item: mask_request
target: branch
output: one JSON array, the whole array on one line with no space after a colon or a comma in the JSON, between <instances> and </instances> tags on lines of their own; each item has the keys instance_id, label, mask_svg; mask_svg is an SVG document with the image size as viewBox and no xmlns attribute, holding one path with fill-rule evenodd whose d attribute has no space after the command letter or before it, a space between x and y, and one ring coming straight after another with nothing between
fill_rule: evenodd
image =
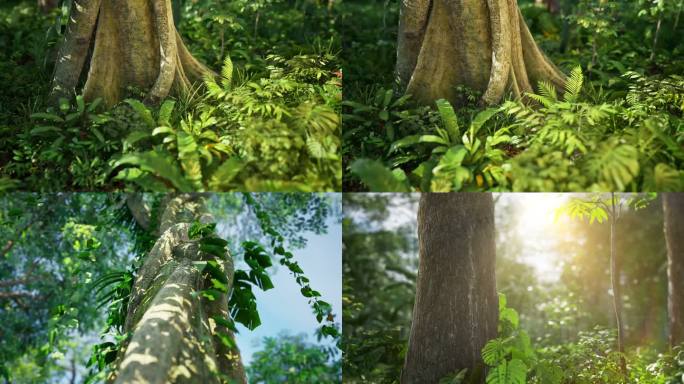
<instances>
[{"instance_id":1,"label":"branch","mask_svg":"<svg viewBox=\"0 0 684 384\"><path fill-rule=\"evenodd\" d=\"M34 298L38 297L38 295L32 292L26 291L18 291L16 292L0 292L0 299L10 299L22 297L27 297Z\"/></svg>"},{"instance_id":2,"label":"branch","mask_svg":"<svg viewBox=\"0 0 684 384\"><path fill-rule=\"evenodd\" d=\"M6 255L12 250L16 243L14 239L9 239L3 247L0 256L4 257ZM25 231L31 227L34 223L35 222L32 218L26 225L19 230L15 236L18 237Z\"/></svg>"},{"instance_id":3,"label":"branch","mask_svg":"<svg viewBox=\"0 0 684 384\"><path fill-rule=\"evenodd\" d=\"M4 247L2 249L1 254L3 257L13 248L15 243L14 240L8 240Z\"/></svg>"},{"instance_id":4,"label":"branch","mask_svg":"<svg viewBox=\"0 0 684 384\"><path fill-rule=\"evenodd\" d=\"M9 287L13 286L26 284L29 280L33 272L38 264L38 260L35 260L26 272L23 277L15 279L9 280L0 281L0 287Z\"/></svg>"}]
</instances>

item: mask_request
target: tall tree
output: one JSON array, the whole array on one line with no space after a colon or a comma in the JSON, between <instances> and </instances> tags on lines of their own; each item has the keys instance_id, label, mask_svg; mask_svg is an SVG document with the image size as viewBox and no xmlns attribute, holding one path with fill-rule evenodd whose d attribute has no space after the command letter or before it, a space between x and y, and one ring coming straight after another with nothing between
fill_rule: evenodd
<instances>
[{"instance_id":1,"label":"tall tree","mask_svg":"<svg viewBox=\"0 0 684 384\"><path fill-rule=\"evenodd\" d=\"M123 98L129 86L147 92L148 101L156 102L166 97L173 89L182 92L211 71L192 56L175 28L171 0L132 0L115 2L111 0L74 0L65 39L59 51L53 81L52 98L56 100L75 91L92 47L87 78L83 91L85 99L103 98L107 105L113 105Z\"/></svg>"},{"instance_id":2,"label":"tall tree","mask_svg":"<svg viewBox=\"0 0 684 384\"><path fill-rule=\"evenodd\" d=\"M422 194L418 214L419 267L413 316L407 354L401 377L401 383L437 383L442 377L467 368L474 383L484 381L484 368L480 353L487 341L497 336L498 306L495 277L495 251L494 206L491 194L470 193Z\"/></svg>"},{"instance_id":3,"label":"tall tree","mask_svg":"<svg viewBox=\"0 0 684 384\"><path fill-rule=\"evenodd\" d=\"M125 323L125 330L133 335L121 354L113 383L127 383L139 381L154 383L166 382L170 383L199 382L218 383L220 378L231 380L236 383L246 383L246 375L232 331L224 324L217 322L216 318L230 319L227 294L232 288L234 270L232 257L228 254L222 255L212 255L200 249L200 242L190 237L193 223L210 224L213 220L206 210L203 195L186 195L168 196L163 200L157 227L151 229L159 236L138 272L128 304L128 312ZM213 287L209 277L203 274L196 262L216 261L227 278L225 292L216 292L211 298L196 293ZM149 228L151 224L150 213L139 198L131 198L128 203L139 225ZM227 335L233 343L225 343L219 335ZM154 340L154 349L150 345L150 340Z\"/></svg>"},{"instance_id":4,"label":"tall tree","mask_svg":"<svg viewBox=\"0 0 684 384\"><path fill-rule=\"evenodd\" d=\"M445 98L453 102L458 101L457 86L465 86L483 93L482 101L487 104L498 103L509 90L518 98L540 81L547 81L559 88L563 87L564 75L543 53L534 41L515 0L467 0L459 1L437 0L407 0L402 2L398 36L397 61L397 74L400 82L419 103L430 103L439 98Z\"/></svg>"},{"instance_id":5,"label":"tall tree","mask_svg":"<svg viewBox=\"0 0 684 384\"><path fill-rule=\"evenodd\" d=\"M668 301L669 323L669 342L672 347L684 342L684 194L680 193L663 193L664 228L667 247L668 263Z\"/></svg>"},{"instance_id":6,"label":"tall tree","mask_svg":"<svg viewBox=\"0 0 684 384\"><path fill-rule=\"evenodd\" d=\"M90 370L88 381L107 381L111 383L146 382L223 382L246 383L245 374L233 334L235 322L252 330L261 323L252 288L266 290L273 288L268 269L274 258L290 271L322 327L317 332L322 336L339 337L331 308L312 287L290 251L305 246L307 232L324 233L328 216L339 212L333 196L322 194L181 194L177 195L67 194L43 195L19 194L0 199L0 366L0 382L4 376L8 382L44 382L50 377L65 377L64 359L83 347L70 345L78 334L91 335L104 321L102 307L106 305L106 327L101 333L103 341L93 346L87 366ZM229 236L230 242L217 237L214 220L210 212L221 216L222 231ZM234 260L228 249L239 252L248 269L234 268ZM21 367L26 360L39 367L26 376ZM260 243L271 244L267 251Z\"/></svg>"}]
</instances>

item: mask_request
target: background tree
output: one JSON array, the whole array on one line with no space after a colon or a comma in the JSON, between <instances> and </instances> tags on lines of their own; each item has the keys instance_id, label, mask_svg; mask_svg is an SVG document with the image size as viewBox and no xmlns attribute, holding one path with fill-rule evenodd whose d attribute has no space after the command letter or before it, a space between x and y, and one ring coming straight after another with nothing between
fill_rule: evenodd
<instances>
[{"instance_id":1,"label":"background tree","mask_svg":"<svg viewBox=\"0 0 684 384\"><path fill-rule=\"evenodd\" d=\"M441 378L467 368L472 381L481 383L484 379L484 369L480 352L487 341L497 336L498 306L495 277L495 254L494 205L491 194L422 194L418 212L419 267L416 289L416 296L406 359L401 376L401 383L437 383Z\"/></svg>"},{"instance_id":2,"label":"background tree","mask_svg":"<svg viewBox=\"0 0 684 384\"><path fill-rule=\"evenodd\" d=\"M75 329L92 330L101 323L101 313L97 309L89 284L101 271L122 268L134 257L126 245L133 243L134 234L124 210L117 208L116 202L106 195L71 195L57 194L40 196L35 194L22 193L0 199L0 242L2 249L0 257L0 376L11 382L22 382L21 378L30 378L34 382L45 382L45 378L64 370L52 356L80 350L69 345L70 340L60 336Z\"/></svg>"},{"instance_id":3,"label":"background tree","mask_svg":"<svg viewBox=\"0 0 684 384\"><path fill-rule=\"evenodd\" d=\"M247 371L251 383L260 384L291 383L316 383L329 384L340 383L342 376L340 361L330 363L330 351L326 348L307 342L304 335L295 336L284 334L277 337L267 337L263 339L262 349L254 354L254 360L249 366Z\"/></svg>"},{"instance_id":4,"label":"background tree","mask_svg":"<svg viewBox=\"0 0 684 384\"><path fill-rule=\"evenodd\" d=\"M346 193L343 197L344 214L343 229L343 309L344 381L351 383L361 383L381 377L398 378L404 361L414 299L417 268L417 241L415 225L418 194L364 194Z\"/></svg>"},{"instance_id":5,"label":"background tree","mask_svg":"<svg viewBox=\"0 0 684 384\"><path fill-rule=\"evenodd\" d=\"M617 250L617 223L623 213L624 208L643 209L653 197L629 197L624 198L612 192L608 197L597 194L588 199L578 198L571 200L566 207L559 209L558 214L567 213L572 217L587 220L591 223L610 220L610 234L609 238L610 248L610 274L612 302L617 332L617 349L620 354L620 365L623 376L627 377L627 368L624 355L625 351L623 311L622 272L622 263L621 250Z\"/></svg>"},{"instance_id":6,"label":"background tree","mask_svg":"<svg viewBox=\"0 0 684 384\"><path fill-rule=\"evenodd\" d=\"M419 103L428 104L443 97L455 104L458 100L456 86L464 86L483 93L482 101L487 104L497 104L509 91L519 98L526 92L531 92L538 82L546 80L562 90L564 83L564 76L540 50L528 28L515 0L472 0L455 3L441 0L402 1L397 48L397 72L400 83L406 85L406 92L414 97Z\"/></svg>"},{"instance_id":7,"label":"background tree","mask_svg":"<svg viewBox=\"0 0 684 384\"><path fill-rule=\"evenodd\" d=\"M669 321L669 341L671 348L684 342L684 246L682 242L684 238L684 194L680 193L668 193L663 195L664 227L666 241L667 245L668 265L668 299Z\"/></svg>"}]
</instances>

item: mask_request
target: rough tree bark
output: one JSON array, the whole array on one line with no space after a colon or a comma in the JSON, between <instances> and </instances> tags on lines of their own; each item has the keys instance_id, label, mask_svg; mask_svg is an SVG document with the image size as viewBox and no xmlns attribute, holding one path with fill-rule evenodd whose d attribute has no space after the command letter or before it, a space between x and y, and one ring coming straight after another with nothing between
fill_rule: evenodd
<instances>
[{"instance_id":1,"label":"rough tree bark","mask_svg":"<svg viewBox=\"0 0 684 384\"><path fill-rule=\"evenodd\" d=\"M125 97L126 89L132 87L147 92L148 101L157 102L169 95L171 91L184 92L196 81L213 72L192 56L184 44L174 25L171 0L129 0L125 1L103 0L74 0L65 39L59 51L53 81L51 98L53 102L61 97L73 94L79 82L86 60L91 59L83 92L86 99L103 98L105 104L111 106Z\"/></svg>"},{"instance_id":2,"label":"rough tree bark","mask_svg":"<svg viewBox=\"0 0 684 384\"><path fill-rule=\"evenodd\" d=\"M484 382L484 367L481 357L481 350L487 341L497 336L498 306L495 278L495 253L494 206L491 194L469 193L451 193L447 194L422 194L420 202L418 216L419 255L420 259L415 301L408 350L401 377L401 384L436 383L445 376L466 368L475 382Z\"/></svg>"},{"instance_id":3,"label":"rough tree bark","mask_svg":"<svg viewBox=\"0 0 684 384\"><path fill-rule=\"evenodd\" d=\"M664 228L667 248L668 260L668 301L669 323L669 343L671 347L684 343L684 194L680 193L667 193L663 194Z\"/></svg>"},{"instance_id":4,"label":"rough tree bark","mask_svg":"<svg viewBox=\"0 0 684 384\"><path fill-rule=\"evenodd\" d=\"M397 75L400 83L419 103L428 104L442 97L458 104L457 86L464 86L483 93L482 100L485 104L496 104L509 92L519 99L525 92L530 92L539 81L549 81L561 90L566 77L543 53L534 40L518 8L516 0L403 0L400 17L397 54Z\"/></svg>"},{"instance_id":5,"label":"rough tree bark","mask_svg":"<svg viewBox=\"0 0 684 384\"><path fill-rule=\"evenodd\" d=\"M129 301L125 330L132 333L131 339L119 355L116 372L109 379L109 383L219 383L228 380L237 384L247 382L239 350L226 347L216 334L220 332L227 334L234 340L232 332L214 321L213 316L229 317L226 293L212 302L197 293L210 284L193 263L214 257L199 251L199 243L188 238L189 226L196 220L205 223L214 221L204 209L204 198L200 195L168 196L160 209L159 224L156 232L159 236L153 248L146 257L138 272ZM149 225L149 214L139 198L131 197L128 205L137 221L142 219L142 226ZM232 287L233 267L231 256L227 255L226 260L219 260L229 280L228 287Z\"/></svg>"}]
</instances>

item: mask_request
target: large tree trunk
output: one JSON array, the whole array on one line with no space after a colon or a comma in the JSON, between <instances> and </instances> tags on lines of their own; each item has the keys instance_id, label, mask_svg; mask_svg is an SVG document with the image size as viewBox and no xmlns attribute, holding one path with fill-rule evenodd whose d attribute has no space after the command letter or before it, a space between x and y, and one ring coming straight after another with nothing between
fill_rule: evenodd
<instances>
[{"instance_id":1,"label":"large tree trunk","mask_svg":"<svg viewBox=\"0 0 684 384\"><path fill-rule=\"evenodd\" d=\"M672 347L684 342L684 194L680 193L667 193L663 194L664 228L667 248L668 260L668 300L669 322L669 342Z\"/></svg>"},{"instance_id":2,"label":"large tree trunk","mask_svg":"<svg viewBox=\"0 0 684 384\"><path fill-rule=\"evenodd\" d=\"M171 0L74 0L65 40L59 52L53 80L52 98L53 102L60 97L68 96L74 93L92 47L89 70L83 93L86 99L103 98L106 105L110 106L125 98L128 86L146 92L149 102L156 102L168 96L171 91L184 92L196 81L212 72L193 57L188 51L174 25Z\"/></svg>"},{"instance_id":3,"label":"large tree trunk","mask_svg":"<svg viewBox=\"0 0 684 384\"><path fill-rule=\"evenodd\" d=\"M397 57L397 73L400 83L419 103L428 104L439 98L445 98L454 103L458 102L457 86L464 86L483 93L482 101L487 104L497 104L508 91L518 98L526 92L530 92L539 81L547 81L559 88L563 87L565 77L537 46L518 8L516 0L403 0L399 26Z\"/></svg>"},{"instance_id":4,"label":"large tree trunk","mask_svg":"<svg viewBox=\"0 0 684 384\"><path fill-rule=\"evenodd\" d=\"M132 338L119 356L116 371L110 381L118 384L139 382L152 383L219 383L224 382L247 383L239 349L226 346L216 334L220 332L228 335L234 341L234 336L230 330L216 323L213 317L229 318L227 294L210 301L197 293L210 284L193 262L214 259L220 263L228 279L227 287L232 288L233 264L230 254L224 259L218 259L200 251L198 242L188 238L188 231L193 220L206 223L214 220L204 211L204 201L202 195L180 195L168 197L162 205L158 231L159 237L137 274L128 306L125 330L132 333ZM134 216L143 226L149 223L140 200L131 199L128 204Z\"/></svg>"},{"instance_id":5,"label":"large tree trunk","mask_svg":"<svg viewBox=\"0 0 684 384\"><path fill-rule=\"evenodd\" d=\"M429 384L436 383L445 376L467 367L475 382L484 381L484 367L481 358L481 350L487 341L497 336L498 306L495 279L495 253L494 208L491 194L469 193L450 193L446 194L422 194L418 214L418 231L420 260L414 309L407 355L401 377L401 383L408 384L420 383Z\"/></svg>"}]
</instances>

